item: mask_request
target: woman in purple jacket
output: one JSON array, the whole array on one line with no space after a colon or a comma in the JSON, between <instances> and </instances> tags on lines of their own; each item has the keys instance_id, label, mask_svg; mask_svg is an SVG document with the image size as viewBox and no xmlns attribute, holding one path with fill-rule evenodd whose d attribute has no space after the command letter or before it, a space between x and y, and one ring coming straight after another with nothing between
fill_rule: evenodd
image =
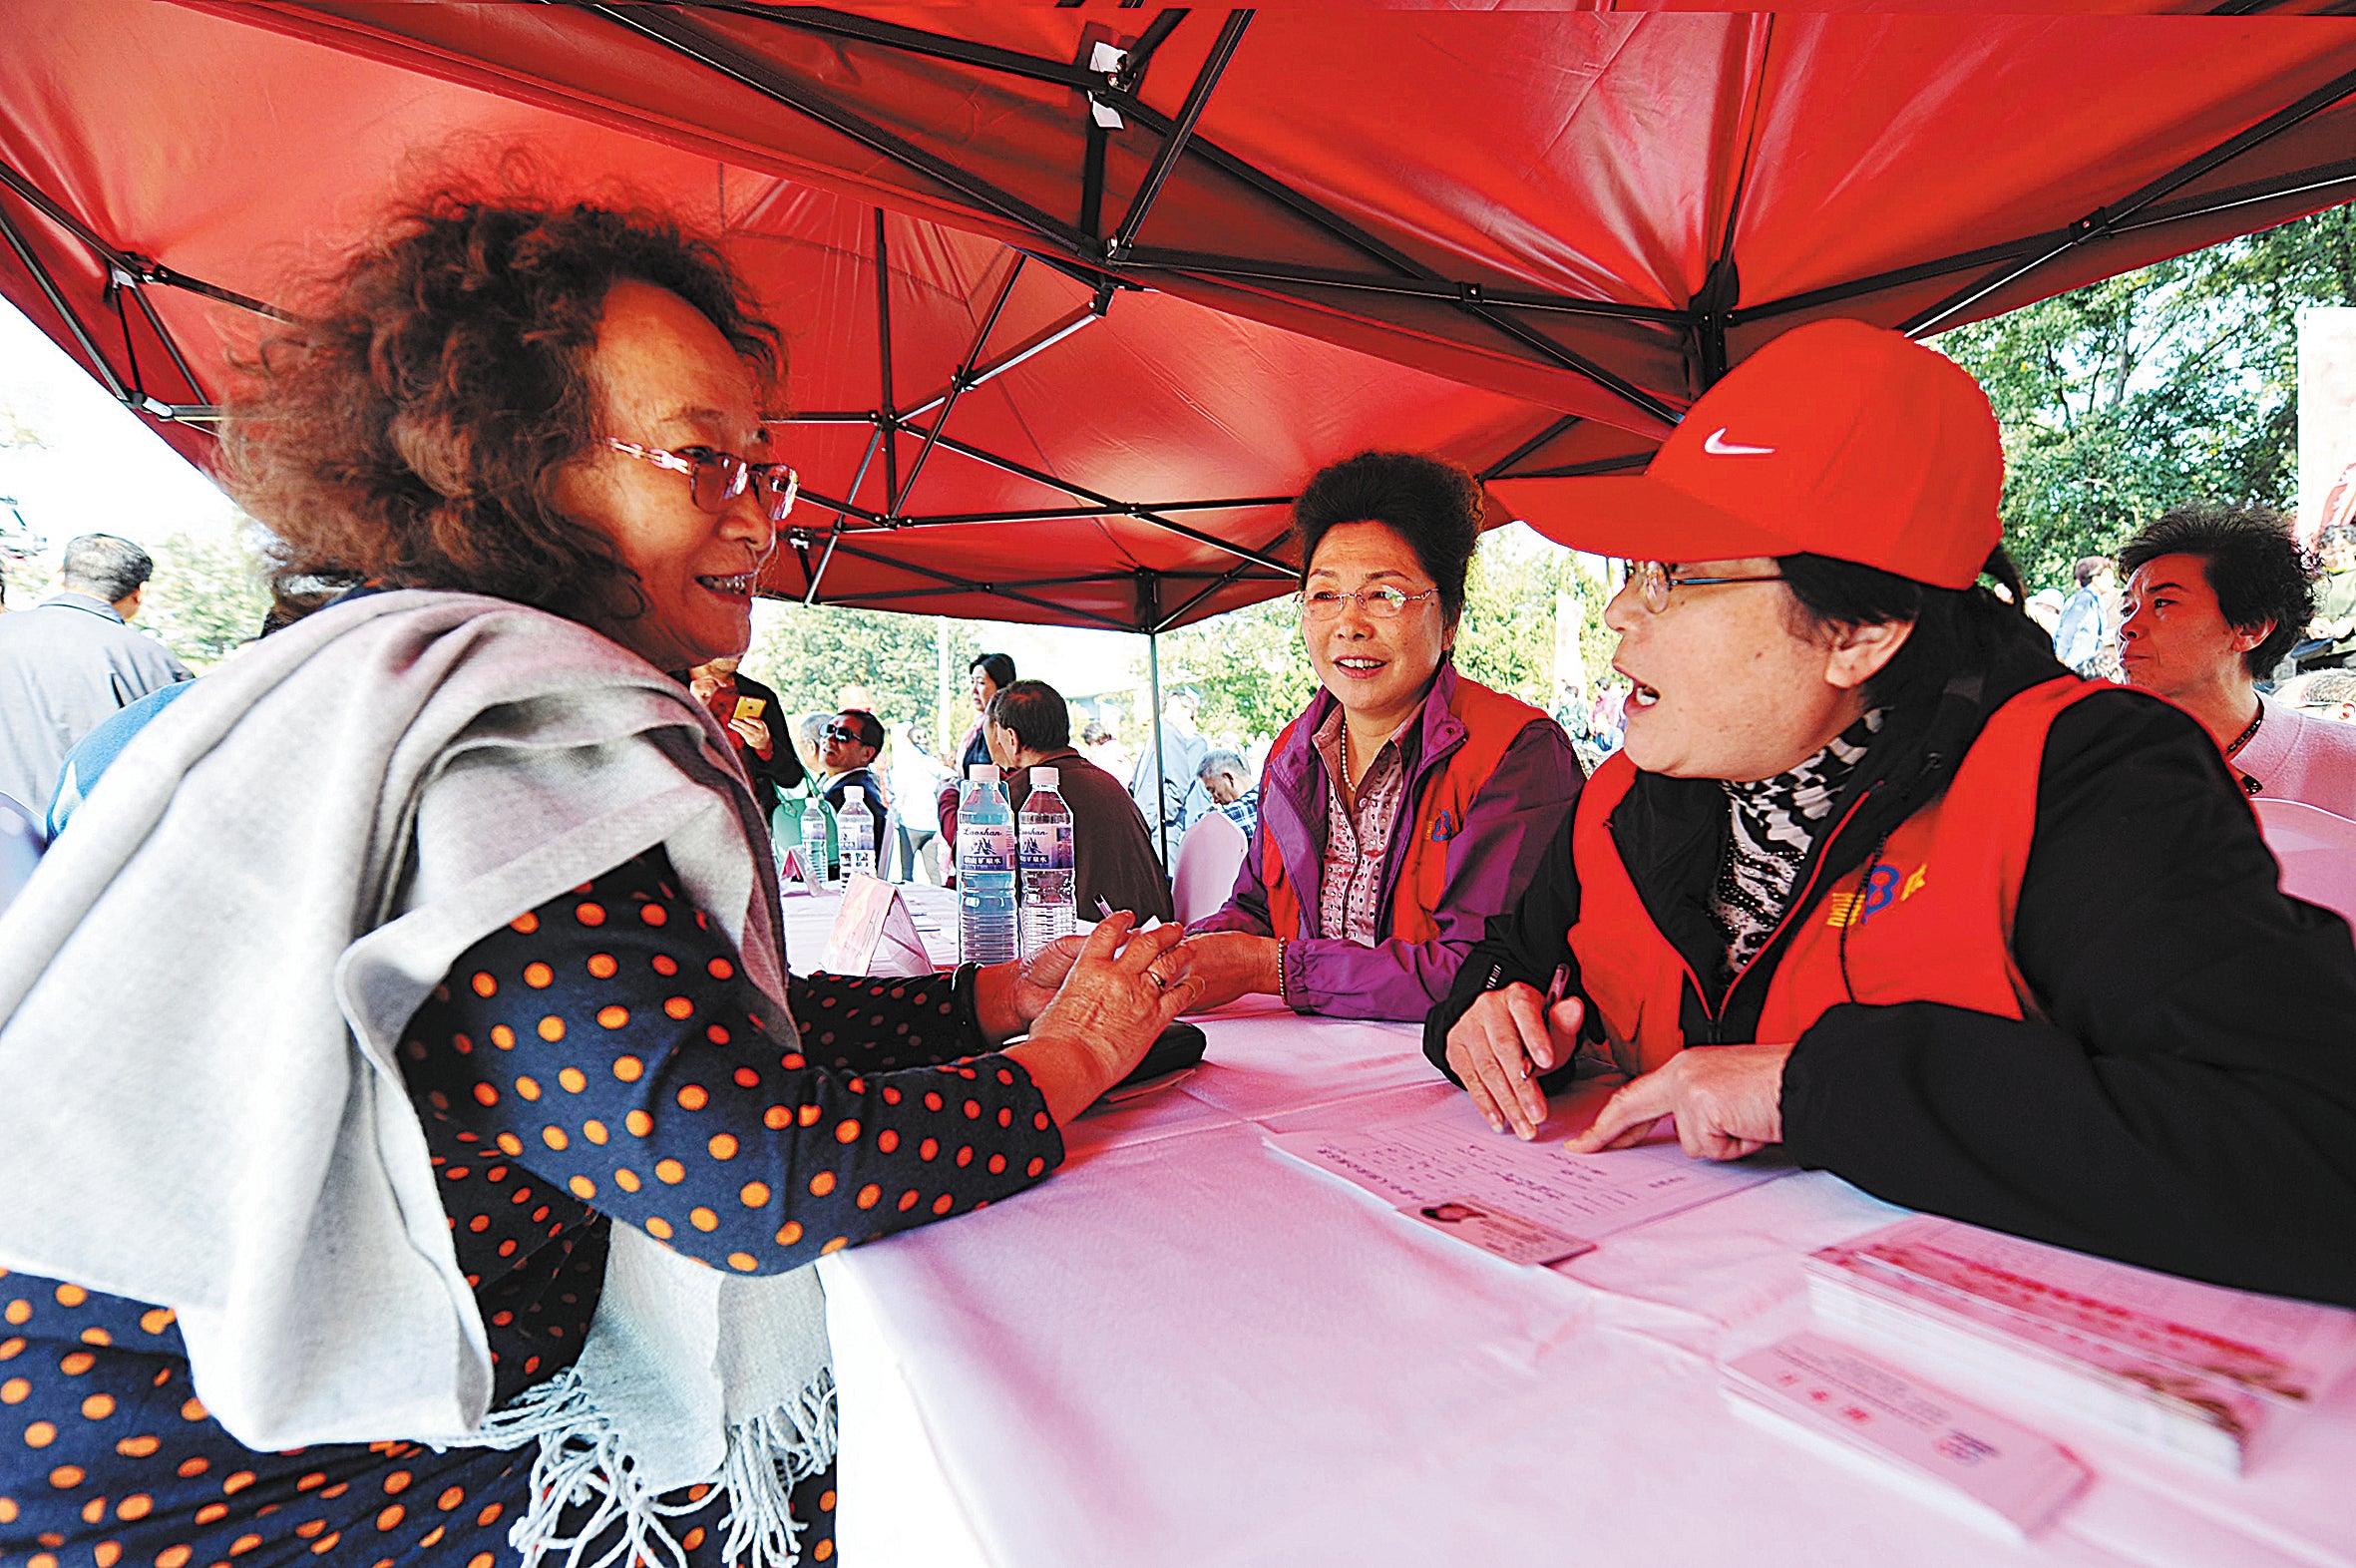
<instances>
[{"instance_id":1,"label":"woman in purple jacket","mask_svg":"<svg viewBox=\"0 0 2356 1568\"><path fill-rule=\"evenodd\" d=\"M1483 511L1478 484L1461 469L1418 454L1367 452L1319 472L1296 503L1294 524L1305 567L1300 602L1304 644L1324 689L1275 742L1261 782L1261 820L1227 905L1191 928L1186 944L1209 1008L1250 992L1276 993L1298 1011L1418 1020L1446 991L1488 918L1513 907L1583 780L1566 735L1544 712L1465 678L1449 662Z\"/></svg>"}]
</instances>

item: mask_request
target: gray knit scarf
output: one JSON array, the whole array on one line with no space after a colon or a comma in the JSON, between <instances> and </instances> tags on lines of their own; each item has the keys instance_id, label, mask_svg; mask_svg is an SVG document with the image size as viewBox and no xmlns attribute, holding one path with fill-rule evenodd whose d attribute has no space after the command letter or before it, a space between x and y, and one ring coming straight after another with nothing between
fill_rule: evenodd
<instances>
[{"instance_id":1,"label":"gray knit scarf","mask_svg":"<svg viewBox=\"0 0 2356 1568\"><path fill-rule=\"evenodd\" d=\"M453 1249L424 1138L393 1055L409 1017L468 946L522 913L657 844L786 1021L776 889L750 791L715 720L661 672L581 624L480 595L399 591L338 604L237 653L145 729L113 764L0 924L0 1263L177 1310L198 1396L233 1437L257 1450L406 1439L442 1446L539 1446L530 1506L510 1533L526 1562L680 1564L677 1492L700 1482L727 1561L786 1568L799 1557L787 1491L833 1459L836 1423L822 1300L813 1268L767 1278L725 1276L615 1223L600 1302L578 1364L495 1413L486 1331Z\"/></svg>"}]
</instances>

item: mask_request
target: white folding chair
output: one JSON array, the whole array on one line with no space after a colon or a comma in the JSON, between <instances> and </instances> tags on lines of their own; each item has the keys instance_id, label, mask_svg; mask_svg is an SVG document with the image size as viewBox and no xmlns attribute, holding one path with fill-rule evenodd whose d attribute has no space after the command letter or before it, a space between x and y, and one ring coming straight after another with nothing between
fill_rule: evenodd
<instances>
[{"instance_id":1,"label":"white folding chair","mask_svg":"<svg viewBox=\"0 0 2356 1568\"><path fill-rule=\"evenodd\" d=\"M1241 828L1222 812L1214 809L1199 819L1186 833L1178 851L1173 876L1173 895L1176 918L1181 925L1208 915L1226 904L1249 844Z\"/></svg>"},{"instance_id":2,"label":"white folding chair","mask_svg":"<svg viewBox=\"0 0 2356 1568\"><path fill-rule=\"evenodd\" d=\"M2290 800L2257 798L2251 802L2265 841L2281 867L2281 888L2285 894L2331 910L2356 924L2356 823L2320 808Z\"/></svg>"}]
</instances>

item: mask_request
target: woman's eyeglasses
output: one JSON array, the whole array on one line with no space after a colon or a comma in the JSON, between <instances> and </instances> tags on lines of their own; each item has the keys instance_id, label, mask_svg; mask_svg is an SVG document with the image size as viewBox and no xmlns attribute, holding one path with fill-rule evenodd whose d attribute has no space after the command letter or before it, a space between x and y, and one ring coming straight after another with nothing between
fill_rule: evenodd
<instances>
[{"instance_id":1,"label":"woman's eyeglasses","mask_svg":"<svg viewBox=\"0 0 2356 1568\"><path fill-rule=\"evenodd\" d=\"M1295 595L1303 616L1310 621L1320 622L1333 620L1340 615L1345 603L1355 601L1368 617L1378 620L1396 620L1409 605L1434 596L1439 590L1435 588L1410 594L1393 586L1382 585L1360 591L1346 591L1324 588L1304 591Z\"/></svg>"},{"instance_id":2,"label":"woman's eyeglasses","mask_svg":"<svg viewBox=\"0 0 2356 1568\"><path fill-rule=\"evenodd\" d=\"M654 449L608 437L604 444L613 450L689 478L692 500L699 509L716 515L750 486L755 492L769 523L783 524L798 494L798 473L786 464L755 464L739 455L694 445L675 450Z\"/></svg>"},{"instance_id":3,"label":"woman's eyeglasses","mask_svg":"<svg viewBox=\"0 0 2356 1568\"><path fill-rule=\"evenodd\" d=\"M1677 577L1672 575L1675 564L1652 561L1629 562L1629 584L1636 588L1647 608L1657 615L1669 607L1672 591L1676 588L1775 582L1783 581L1780 574L1726 577Z\"/></svg>"}]
</instances>

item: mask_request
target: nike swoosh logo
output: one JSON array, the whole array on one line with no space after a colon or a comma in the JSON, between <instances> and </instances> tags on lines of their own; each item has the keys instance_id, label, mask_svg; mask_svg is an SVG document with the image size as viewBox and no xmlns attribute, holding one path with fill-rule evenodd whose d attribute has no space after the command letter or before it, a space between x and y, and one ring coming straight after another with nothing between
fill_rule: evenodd
<instances>
[{"instance_id":1,"label":"nike swoosh logo","mask_svg":"<svg viewBox=\"0 0 2356 1568\"><path fill-rule=\"evenodd\" d=\"M1723 427L1706 438L1704 445L1705 452L1712 455L1770 455L1777 449L1767 446L1759 446L1730 443L1724 439L1728 433L1727 428Z\"/></svg>"}]
</instances>

